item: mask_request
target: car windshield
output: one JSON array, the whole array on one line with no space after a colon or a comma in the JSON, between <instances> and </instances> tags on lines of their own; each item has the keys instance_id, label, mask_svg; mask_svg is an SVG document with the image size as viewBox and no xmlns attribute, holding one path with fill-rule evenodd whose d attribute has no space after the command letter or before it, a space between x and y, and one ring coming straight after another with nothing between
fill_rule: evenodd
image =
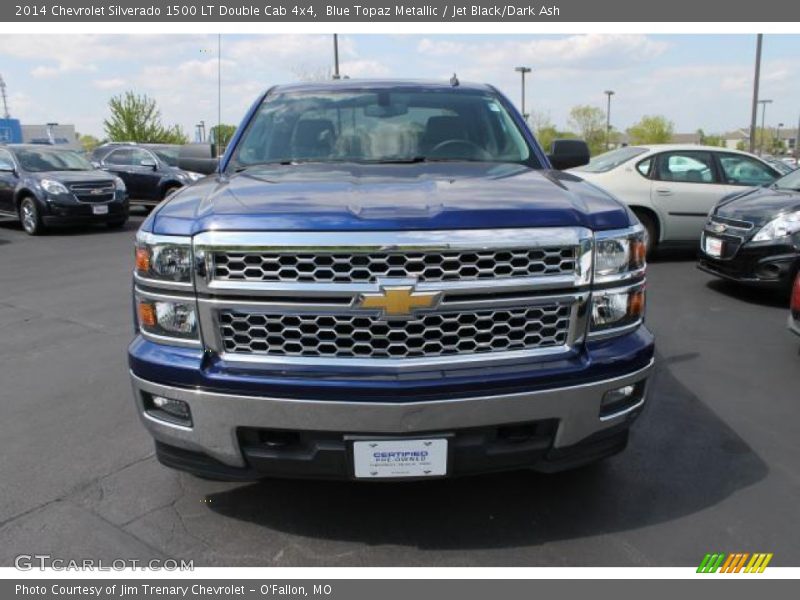
<instances>
[{"instance_id":1,"label":"car windshield","mask_svg":"<svg viewBox=\"0 0 800 600\"><path fill-rule=\"evenodd\" d=\"M609 171L617 167L633 158L646 152L646 148L628 146L607 152L599 155L591 159L588 165L581 167L580 171L595 173L600 173Z\"/></svg>"},{"instance_id":2,"label":"car windshield","mask_svg":"<svg viewBox=\"0 0 800 600\"><path fill-rule=\"evenodd\" d=\"M800 191L800 170L795 170L774 182L774 187L781 189L786 189L796 191Z\"/></svg>"},{"instance_id":3,"label":"car windshield","mask_svg":"<svg viewBox=\"0 0 800 600\"><path fill-rule=\"evenodd\" d=\"M87 160L74 151L50 149L16 149L15 152L17 159L23 170L30 172L71 171L82 171L93 170L94 168Z\"/></svg>"},{"instance_id":4,"label":"car windshield","mask_svg":"<svg viewBox=\"0 0 800 600\"><path fill-rule=\"evenodd\" d=\"M161 161L170 166L177 167L178 165L179 146L162 146L156 147L144 146L149 150L155 154Z\"/></svg>"},{"instance_id":5,"label":"car windshield","mask_svg":"<svg viewBox=\"0 0 800 600\"><path fill-rule=\"evenodd\" d=\"M432 89L420 91L391 90L359 91L348 90L283 93L266 98L249 125L237 147L232 166L238 168L267 163L320 162L397 162L431 160L476 161L521 163L539 168L522 133L498 97L487 92L458 89Z\"/></svg>"}]
</instances>

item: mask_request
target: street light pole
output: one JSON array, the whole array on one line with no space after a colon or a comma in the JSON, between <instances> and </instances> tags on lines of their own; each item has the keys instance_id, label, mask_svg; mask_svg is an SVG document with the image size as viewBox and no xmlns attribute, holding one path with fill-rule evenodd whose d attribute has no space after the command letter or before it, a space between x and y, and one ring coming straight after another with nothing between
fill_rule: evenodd
<instances>
[{"instance_id":1,"label":"street light pole","mask_svg":"<svg viewBox=\"0 0 800 600\"><path fill-rule=\"evenodd\" d=\"M759 145L759 156L763 154L763 148L765 125L765 115L766 105L774 102L770 99L762 99L757 102L762 105L762 110L761 133Z\"/></svg>"},{"instance_id":2,"label":"street light pole","mask_svg":"<svg viewBox=\"0 0 800 600\"><path fill-rule=\"evenodd\" d=\"M749 150L752 154L755 150L755 141L757 117L757 108L759 93L760 72L761 60L762 42L763 34L757 34L757 38L756 55L752 105L751 116Z\"/></svg>"},{"instance_id":3,"label":"street light pole","mask_svg":"<svg viewBox=\"0 0 800 600\"><path fill-rule=\"evenodd\" d=\"M611 97L616 93L612 90L607 90L604 92L607 96L607 113L606 134L606 138L605 142L606 150L610 149L609 148L610 142L610 119L611 101Z\"/></svg>"},{"instance_id":4,"label":"street light pole","mask_svg":"<svg viewBox=\"0 0 800 600\"><path fill-rule=\"evenodd\" d=\"M336 80L340 79L339 64L338 34L333 34L334 54L334 70L333 79Z\"/></svg>"},{"instance_id":5,"label":"street light pole","mask_svg":"<svg viewBox=\"0 0 800 600\"><path fill-rule=\"evenodd\" d=\"M533 70L531 68L523 66L515 67L515 71L521 73L521 111L523 118L527 124L528 115L525 110L525 75Z\"/></svg>"}]
</instances>

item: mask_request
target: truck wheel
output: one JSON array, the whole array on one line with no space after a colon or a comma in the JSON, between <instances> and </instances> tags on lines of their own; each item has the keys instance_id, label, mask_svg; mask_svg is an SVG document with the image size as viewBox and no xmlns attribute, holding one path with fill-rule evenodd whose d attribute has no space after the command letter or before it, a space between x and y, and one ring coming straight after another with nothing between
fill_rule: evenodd
<instances>
[{"instance_id":1,"label":"truck wheel","mask_svg":"<svg viewBox=\"0 0 800 600\"><path fill-rule=\"evenodd\" d=\"M41 234L44 230L44 227L38 207L34 199L30 197L26 197L22 199L19 208L19 219L24 231L28 234L33 236Z\"/></svg>"}]
</instances>

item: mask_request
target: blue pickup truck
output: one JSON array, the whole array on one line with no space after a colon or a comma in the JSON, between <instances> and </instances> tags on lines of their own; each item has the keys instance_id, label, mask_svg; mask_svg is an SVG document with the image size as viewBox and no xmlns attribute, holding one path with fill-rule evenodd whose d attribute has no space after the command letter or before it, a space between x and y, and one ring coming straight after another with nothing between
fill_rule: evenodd
<instances>
[{"instance_id":1,"label":"blue pickup truck","mask_svg":"<svg viewBox=\"0 0 800 600\"><path fill-rule=\"evenodd\" d=\"M459 83L448 82L341 81L272 87L254 103L221 160L217 173L175 193L150 214L136 236L134 281L135 337L129 348L129 366L138 410L163 464L207 478L230 480L289 477L367 480L410 480L518 469L557 471L599 460L625 449L630 425L643 409L654 358L654 338L645 326L645 232L629 209L603 191L562 170L588 162L587 145L575 140L558 141L546 156L512 104L492 86Z\"/></svg>"}]
</instances>

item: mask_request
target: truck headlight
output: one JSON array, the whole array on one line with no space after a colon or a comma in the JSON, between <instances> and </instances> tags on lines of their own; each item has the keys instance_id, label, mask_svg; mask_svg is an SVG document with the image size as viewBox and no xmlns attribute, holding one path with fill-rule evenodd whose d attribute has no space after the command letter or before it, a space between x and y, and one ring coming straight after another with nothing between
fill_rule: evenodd
<instances>
[{"instance_id":1,"label":"truck headlight","mask_svg":"<svg viewBox=\"0 0 800 600\"><path fill-rule=\"evenodd\" d=\"M752 239L753 242L769 241L788 236L800 231L800 211L783 214L773 219L763 226Z\"/></svg>"},{"instance_id":2,"label":"truck headlight","mask_svg":"<svg viewBox=\"0 0 800 600\"><path fill-rule=\"evenodd\" d=\"M40 182L41 188L47 193L53 195L68 194L69 192L65 185L58 181L53 180L49 179L42 179Z\"/></svg>"},{"instance_id":3,"label":"truck headlight","mask_svg":"<svg viewBox=\"0 0 800 600\"><path fill-rule=\"evenodd\" d=\"M601 283L622 280L633 274L642 271L645 267L646 245L646 233L641 224L626 230L616 231L600 232L596 235L594 257L594 277L595 283Z\"/></svg>"},{"instance_id":4,"label":"truck headlight","mask_svg":"<svg viewBox=\"0 0 800 600\"><path fill-rule=\"evenodd\" d=\"M169 338L176 338L186 340L198 340L197 318L194 303L189 300L158 299L141 296L137 296L137 314L139 327L144 333Z\"/></svg>"},{"instance_id":5,"label":"truck headlight","mask_svg":"<svg viewBox=\"0 0 800 600\"><path fill-rule=\"evenodd\" d=\"M114 177L114 184L117 191L125 192L126 190L126 186L123 180L119 177Z\"/></svg>"},{"instance_id":6,"label":"truck headlight","mask_svg":"<svg viewBox=\"0 0 800 600\"><path fill-rule=\"evenodd\" d=\"M155 236L141 232L137 235L135 257L135 268L138 275L145 278L167 281L190 283L193 263L190 238L185 238L162 236Z\"/></svg>"},{"instance_id":7,"label":"truck headlight","mask_svg":"<svg viewBox=\"0 0 800 600\"><path fill-rule=\"evenodd\" d=\"M645 310L645 292L643 284L634 287L623 289L616 289L594 292L592 300L591 327L591 332L601 332L605 330L621 328L639 323L643 319Z\"/></svg>"}]
</instances>

